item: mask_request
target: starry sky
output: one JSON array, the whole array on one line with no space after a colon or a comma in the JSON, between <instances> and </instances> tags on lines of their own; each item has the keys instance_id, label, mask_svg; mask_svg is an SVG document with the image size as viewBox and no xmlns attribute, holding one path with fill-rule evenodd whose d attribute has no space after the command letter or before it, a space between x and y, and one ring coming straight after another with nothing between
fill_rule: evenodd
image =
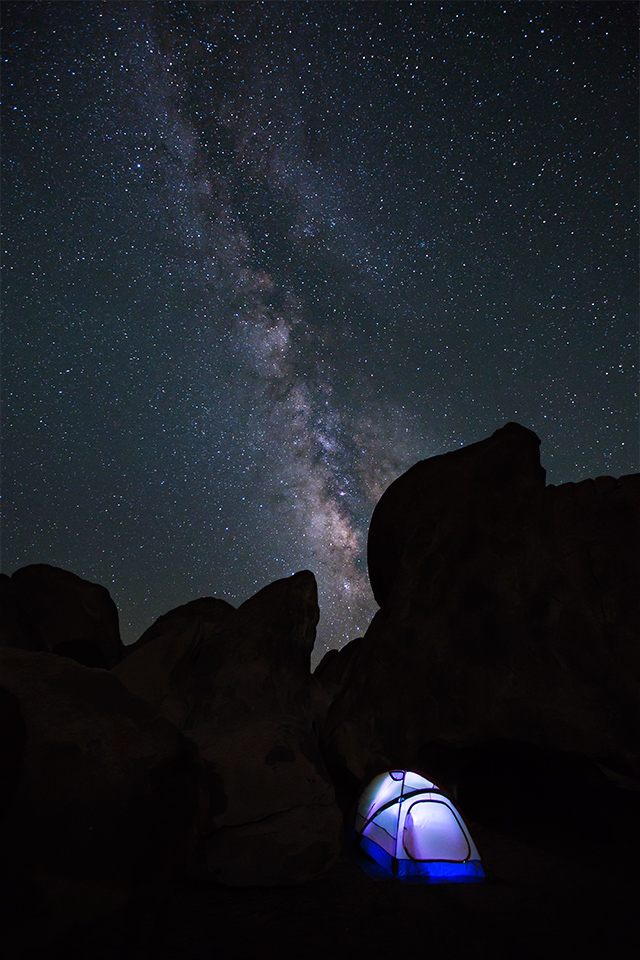
<instances>
[{"instance_id":1,"label":"starry sky","mask_svg":"<svg viewBox=\"0 0 640 960\"><path fill-rule=\"evenodd\" d=\"M3 573L37 561L58 565L108 587L119 609L123 640L133 642L160 613L201 595L217 595L237 605L268 583L307 567L317 576L321 613L315 657L363 633L375 610L366 573L366 536L371 513L384 488L413 463L481 439L512 419L538 432L548 483L637 471L638 180L637 3L537 2L2 3L3 197Z\"/></svg>"}]
</instances>

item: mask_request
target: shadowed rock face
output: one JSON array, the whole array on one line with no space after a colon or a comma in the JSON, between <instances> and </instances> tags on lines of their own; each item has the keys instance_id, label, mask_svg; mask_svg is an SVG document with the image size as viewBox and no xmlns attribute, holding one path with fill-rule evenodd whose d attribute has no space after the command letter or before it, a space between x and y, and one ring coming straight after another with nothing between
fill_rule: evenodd
<instances>
[{"instance_id":1,"label":"shadowed rock face","mask_svg":"<svg viewBox=\"0 0 640 960\"><path fill-rule=\"evenodd\" d=\"M638 508L640 501L640 477L605 478L545 488L535 433L510 423L488 439L451 453L418 463L389 487L373 513L368 546L370 579L381 609L352 656L343 658L348 671L324 725L323 744L330 768L346 791L382 765L418 765L426 745L434 741L462 745L504 738L577 753L627 767L638 762L637 714L640 649L638 642Z\"/></svg>"},{"instance_id":2,"label":"shadowed rock face","mask_svg":"<svg viewBox=\"0 0 640 960\"><path fill-rule=\"evenodd\" d=\"M0 647L0 706L2 775L0 837L0 878L5 916L1 939L13 957L13 950L53 939L66 929L88 921L157 892L160 884L187 858L196 843L208 806L208 790L201 761L192 743L140 698L132 696L109 671L87 668L65 657Z\"/></svg>"},{"instance_id":3,"label":"shadowed rock face","mask_svg":"<svg viewBox=\"0 0 640 960\"><path fill-rule=\"evenodd\" d=\"M141 697L152 707L182 730L195 704L196 675L194 665L205 635L205 626L200 616L193 616L188 618L170 618L164 621L162 631L158 631L149 641L125 657L112 671L131 692Z\"/></svg>"},{"instance_id":4,"label":"shadowed rock face","mask_svg":"<svg viewBox=\"0 0 640 960\"><path fill-rule=\"evenodd\" d=\"M161 714L183 729L196 703L196 678L199 672L194 665L204 642L214 634L228 617L235 612L230 603L213 597L203 597L180 606L159 617L137 642L125 648L127 656L113 669L128 689L142 697Z\"/></svg>"},{"instance_id":5,"label":"shadowed rock face","mask_svg":"<svg viewBox=\"0 0 640 960\"><path fill-rule=\"evenodd\" d=\"M520 522L536 496L543 493L546 474L539 461L539 440L534 433L516 424L508 424L488 439L453 452L418 462L388 487L374 510L368 538L368 570L373 593L381 608L387 607L392 589L415 567L410 554L412 544L422 557L433 539L433 548L448 551L455 560L462 559L460 548L475 535L477 540L490 528L512 541L518 532L510 527Z\"/></svg>"},{"instance_id":6,"label":"shadowed rock face","mask_svg":"<svg viewBox=\"0 0 640 960\"><path fill-rule=\"evenodd\" d=\"M196 618L200 619L206 627L221 623L234 611L234 607L223 599L212 597L201 597L177 607L159 617L142 635L136 642L126 647L126 654L129 655L155 638L169 632L174 632L177 625L175 621L179 620L184 622L185 627Z\"/></svg>"},{"instance_id":7,"label":"shadowed rock face","mask_svg":"<svg viewBox=\"0 0 640 960\"><path fill-rule=\"evenodd\" d=\"M315 578L307 570L269 585L215 624L199 616L167 618L156 625L163 630L120 663L114 671L131 691L137 693L179 726L197 744L213 788L225 799L213 804L205 831L204 854L208 870L221 882L241 885L298 883L320 874L339 853L342 819L316 742L315 721L319 708L315 684L310 674L310 659L319 614Z\"/></svg>"},{"instance_id":8,"label":"shadowed rock face","mask_svg":"<svg viewBox=\"0 0 640 960\"><path fill-rule=\"evenodd\" d=\"M115 665L124 655L125 649L120 637L117 609L106 588L83 579L68 571L45 564L35 564L18 569L10 578L0 574L0 593L2 600L2 611L0 625L0 643L7 646L36 651L53 652L73 659L87 666L109 668Z\"/></svg>"}]
</instances>

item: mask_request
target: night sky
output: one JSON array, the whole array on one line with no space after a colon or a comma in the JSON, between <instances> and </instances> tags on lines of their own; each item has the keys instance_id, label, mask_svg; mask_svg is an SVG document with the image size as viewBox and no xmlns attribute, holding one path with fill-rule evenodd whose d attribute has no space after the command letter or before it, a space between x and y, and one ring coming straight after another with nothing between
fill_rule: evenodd
<instances>
[{"instance_id":1,"label":"night sky","mask_svg":"<svg viewBox=\"0 0 640 960\"><path fill-rule=\"evenodd\" d=\"M372 510L386 486L413 463L481 439L512 419L536 431L550 484L637 471L637 131L637 3L464 3L3 3L3 215L5 246L3 305L3 573L37 561L57 565L108 587L119 609L123 639L132 642L160 613L201 595L217 595L237 605L268 583L307 567L318 578L321 613L316 656L364 632L375 609L366 574L366 535Z\"/></svg>"}]
</instances>

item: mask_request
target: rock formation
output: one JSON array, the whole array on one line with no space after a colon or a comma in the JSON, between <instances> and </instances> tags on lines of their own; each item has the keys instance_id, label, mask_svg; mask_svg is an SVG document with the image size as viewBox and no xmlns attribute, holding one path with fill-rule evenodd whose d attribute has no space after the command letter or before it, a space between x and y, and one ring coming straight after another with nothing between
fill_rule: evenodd
<instances>
[{"instance_id":1,"label":"rock formation","mask_svg":"<svg viewBox=\"0 0 640 960\"><path fill-rule=\"evenodd\" d=\"M9 956L17 955L18 949L47 942L68 929L154 894L162 883L188 857L198 837L208 806L208 792L202 764L192 743L177 728L128 691L109 671L87 668L63 656L0 647L1 792L0 851L1 902L4 914L0 939Z\"/></svg>"},{"instance_id":2,"label":"rock formation","mask_svg":"<svg viewBox=\"0 0 640 960\"><path fill-rule=\"evenodd\" d=\"M194 618L201 620L205 628L221 623L234 611L234 607L225 600L213 597L202 597L181 605L160 616L142 635L136 642L127 646L126 651L127 656L157 637L164 634L177 632L179 620L186 627L193 623Z\"/></svg>"},{"instance_id":3,"label":"rock formation","mask_svg":"<svg viewBox=\"0 0 640 960\"><path fill-rule=\"evenodd\" d=\"M159 617L143 634L138 641L126 648L126 656L113 671L130 690L143 698L159 712L182 730L195 705L196 677L195 661L201 646L234 611L233 606L223 600L206 596L180 606Z\"/></svg>"},{"instance_id":4,"label":"rock formation","mask_svg":"<svg viewBox=\"0 0 640 960\"><path fill-rule=\"evenodd\" d=\"M0 633L0 901L23 927L51 937L66 927L127 904L192 851L216 880L235 885L296 884L316 877L332 863L340 851L342 823L334 783L345 811L363 780L388 767L411 766L448 787L469 813L501 824L569 810L591 836L634 821L632 807L611 784L639 773L638 680L640 672L638 562L640 476L599 479L547 487L534 433L510 423L485 441L417 464L388 488L374 511L368 545L370 581L380 607L365 636L326 656L312 677L309 664L319 615L315 578L307 570L269 585L236 609L212 596L191 601L162 616L128 649L121 645L116 609L106 589L47 565L31 565L0 579L2 614Z\"/></svg>"},{"instance_id":5,"label":"rock formation","mask_svg":"<svg viewBox=\"0 0 640 960\"><path fill-rule=\"evenodd\" d=\"M0 644L27 650L53 652L73 659L87 666L111 668L124 656L125 649L120 637L117 609L107 589L65 570L45 564L34 564L19 569L10 577L0 573L0 596L2 600L2 612L0 620Z\"/></svg>"},{"instance_id":6,"label":"rock formation","mask_svg":"<svg viewBox=\"0 0 640 960\"><path fill-rule=\"evenodd\" d=\"M452 748L506 740L589 757L618 770L638 769L638 683L640 660L638 637L638 548L640 477L606 478L546 488L535 434L516 424L509 424L484 441L416 464L387 489L373 513L368 544L369 571L373 592L381 608L352 655L342 650L343 676L337 676L339 662L327 667L338 691L322 732L325 757L345 797L359 782L387 765L423 766L430 761L456 765Z\"/></svg>"},{"instance_id":7,"label":"rock formation","mask_svg":"<svg viewBox=\"0 0 640 960\"><path fill-rule=\"evenodd\" d=\"M341 816L316 742L315 723L318 707L309 665L319 613L315 577L306 571L267 586L237 609L214 609L223 616L219 622L204 621L194 605L185 605L182 614L157 621L159 633L119 664L114 671L131 690L146 700L184 730L198 746L215 792L221 790L224 800L212 806L203 844L207 868L220 881L232 884L266 884L297 883L321 873L338 855L341 837Z\"/></svg>"}]
</instances>

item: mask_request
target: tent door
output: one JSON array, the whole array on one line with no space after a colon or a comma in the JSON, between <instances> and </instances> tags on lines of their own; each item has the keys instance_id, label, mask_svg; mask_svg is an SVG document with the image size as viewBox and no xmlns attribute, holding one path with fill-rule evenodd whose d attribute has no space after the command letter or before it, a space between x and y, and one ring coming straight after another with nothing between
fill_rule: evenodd
<instances>
[{"instance_id":1,"label":"tent door","mask_svg":"<svg viewBox=\"0 0 640 960\"><path fill-rule=\"evenodd\" d=\"M424 861L445 861L462 862L470 858L471 850L464 830L450 805L445 800L429 798L415 801L410 807L405 818L402 841L406 855L413 860Z\"/></svg>"}]
</instances>

